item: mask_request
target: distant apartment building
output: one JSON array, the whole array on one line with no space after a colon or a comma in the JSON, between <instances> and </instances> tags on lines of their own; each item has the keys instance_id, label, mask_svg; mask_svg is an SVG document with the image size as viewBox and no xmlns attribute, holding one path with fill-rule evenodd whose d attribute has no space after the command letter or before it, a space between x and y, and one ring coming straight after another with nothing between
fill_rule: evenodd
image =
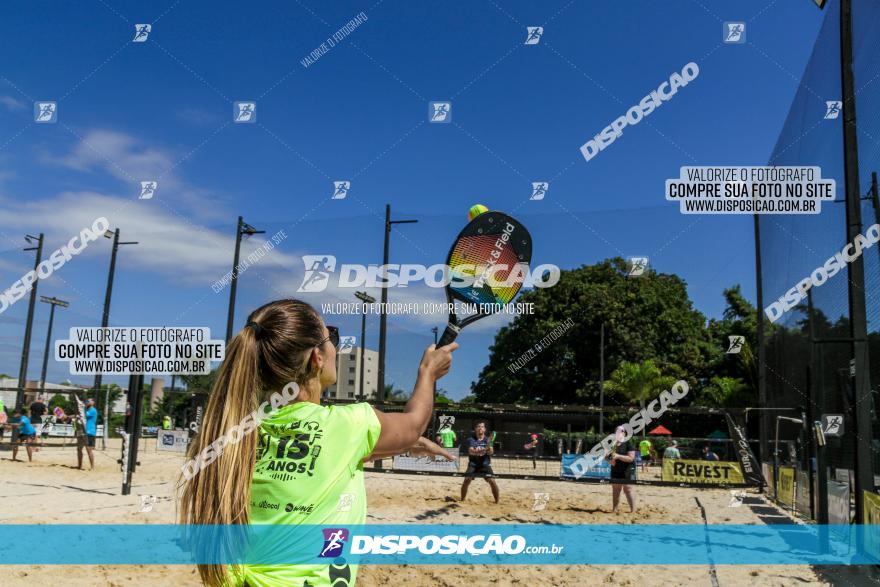
<instances>
[{"instance_id":1,"label":"distant apartment building","mask_svg":"<svg viewBox=\"0 0 880 587\"><path fill-rule=\"evenodd\" d=\"M356 399L360 391L360 365L361 349L357 347L350 352L337 355L337 383L328 388L327 397L331 399ZM364 393L365 399L375 399L377 395L378 375L378 353L370 349L364 349Z\"/></svg>"}]
</instances>

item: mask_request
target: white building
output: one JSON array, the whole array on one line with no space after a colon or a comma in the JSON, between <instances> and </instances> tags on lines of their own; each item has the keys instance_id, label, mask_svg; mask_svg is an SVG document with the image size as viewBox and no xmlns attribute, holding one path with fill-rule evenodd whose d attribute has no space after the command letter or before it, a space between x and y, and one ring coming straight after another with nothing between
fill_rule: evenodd
<instances>
[{"instance_id":1,"label":"white building","mask_svg":"<svg viewBox=\"0 0 880 587\"><path fill-rule=\"evenodd\" d=\"M61 395L68 400L72 400L71 394L61 394L57 391L74 391L82 401L94 395L91 389L81 386L49 383L45 383L45 395L41 389L40 381L28 380L25 388L24 407L29 406L38 396L42 396L47 406L55 395ZM7 411L11 413L15 406L17 394L18 379L0 378L0 398L4 403ZM117 414L125 413L127 400L124 392L111 407L112 413Z\"/></svg>"},{"instance_id":2,"label":"white building","mask_svg":"<svg viewBox=\"0 0 880 587\"><path fill-rule=\"evenodd\" d=\"M361 351L360 347L356 347L350 352L337 355L337 384L330 386L327 391L327 397L333 399L355 399L359 393L360 377L360 361ZM377 395L378 373L378 352L370 349L364 349L364 394L367 399L375 399Z\"/></svg>"},{"instance_id":3,"label":"white building","mask_svg":"<svg viewBox=\"0 0 880 587\"><path fill-rule=\"evenodd\" d=\"M0 378L0 397L5 405L6 409L11 413L15 406L17 394L18 380L10 378ZM28 406L36 399L37 395L43 395L41 391L39 381L28 380L25 384L25 390L24 405ZM79 386L47 383L45 385L45 400L47 405L51 398L58 394L53 392L62 391L75 391L80 390Z\"/></svg>"}]
</instances>

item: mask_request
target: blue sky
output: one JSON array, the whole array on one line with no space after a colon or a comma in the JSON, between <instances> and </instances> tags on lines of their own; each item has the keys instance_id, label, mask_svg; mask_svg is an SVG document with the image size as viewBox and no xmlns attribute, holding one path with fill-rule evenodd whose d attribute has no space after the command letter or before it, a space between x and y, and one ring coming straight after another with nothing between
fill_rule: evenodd
<instances>
[{"instance_id":1,"label":"blue sky","mask_svg":"<svg viewBox=\"0 0 880 587\"><path fill-rule=\"evenodd\" d=\"M214 294L210 285L230 269L236 216L271 234L283 229L288 237L239 280L236 324L261 303L294 293L303 276L302 254L334 254L341 263L381 263L384 204L391 203L394 218L418 218L419 224L398 226L391 238L392 263L441 263L471 204L512 212L533 232L535 261L571 268L617 255L647 255L655 269L683 276L697 308L712 318L723 310L722 288L737 283L754 299L754 244L750 216L685 216L663 198L663 183L685 165L759 165L767 163L824 15L809 2L607 1L583 2L285 2L98 2L72 3L37 1L0 8L0 74L0 280L4 289L29 269L33 257L18 250L24 233L46 233L46 255L101 215L137 245L120 249L110 323L119 326L206 326L223 338L229 290ZM101 238L39 286L39 293L69 300L72 306L56 313L55 333L99 324L111 242ZM700 76L588 163L577 148L692 60L700 66ZM431 342L431 326L444 326L445 317L389 318L388 381L409 389L422 348ZM494 316L462 334L454 370L441 384L455 398L463 397L487 360L492 337L505 319ZM25 298L0 315L0 372L17 375L27 306ZM361 11L368 19L307 69L300 61ZM38 379L49 309L38 302L28 378ZM441 290L391 289L389 301L445 301ZM58 101L58 124L34 124L32 110L35 100ZM452 100L452 124L428 124L428 101ZM232 124L233 101L256 100L256 124ZM746 21L746 44L722 44L723 21ZM348 199L330 200L333 180L352 181ZM153 200L137 200L140 180L160 182ZM304 297L312 303L354 299L350 291ZM359 317L333 318L345 334L359 334ZM529 201L532 181L551 181L543 201ZM153 23L148 41L132 44L135 23ZM525 46L526 26L544 26L541 43ZM49 381L68 378L66 364L49 361ZM378 319L369 318L367 345L377 347ZM263 242L254 237L244 254Z\"/></svg>"}]
</instances>

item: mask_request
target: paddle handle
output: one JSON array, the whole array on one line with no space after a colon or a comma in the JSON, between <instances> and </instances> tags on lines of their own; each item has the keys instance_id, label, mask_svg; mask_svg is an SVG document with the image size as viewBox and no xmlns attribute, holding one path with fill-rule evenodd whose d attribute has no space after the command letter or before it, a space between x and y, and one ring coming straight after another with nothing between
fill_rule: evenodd
<instances>
[{"instance_id":1,"label":"paddle handle","mask_svg":"<svg viewBox=\"0 0 880 587\"><path fill-rule=\"evenodd\" d=\"M453 324L448 324L436 346L438 348L449 344L453 342L457 337L461 329L457 326Z\"/></svg>"}]
</instances>

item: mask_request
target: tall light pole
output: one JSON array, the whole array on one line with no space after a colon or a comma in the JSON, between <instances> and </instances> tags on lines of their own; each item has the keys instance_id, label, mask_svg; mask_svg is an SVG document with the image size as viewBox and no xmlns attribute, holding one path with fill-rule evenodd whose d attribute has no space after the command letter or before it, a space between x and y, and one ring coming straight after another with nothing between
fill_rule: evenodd
<instances>
[{"instance_id":1,"label":"tall light pole","mask_svg":"<svg viewBox=\"0 0 880 587\"><path fill-rule=\"evenodd\" d=\"M438 326L437 328L436 326L431 328L434 338L434 342L435 348L438 341ZM436 398L437 388L436 378L434 381L433 389L435 398Z\"/></svg>"},{"instance_id":2,"label":"tall light pole","mask_svg":"<svg viewBox=\"0 0 880 587\"><path fill-rule=\"evenodd\" d=\"M19 375L18 389L16 396L16 409L23 409L24 399L24 391L26 384L26 379L29 356L29 351L37 291L37 287L39 280L35 279L32 286L29 302ZM41 262L42 248L45 235L41 232L37 238L31 235L25 235L25 240L30 244L36 240L38 246L22 249L26 251L36 250L36 256L34 270L36 272ZM18 428L14 428L13 440L17 439L17 432Z\"/></svg>"},{"instance_id":3,"label":"tall light pole","mask_svg":"<svg viewBox=\"0 0 880 587\"><path fill-rule=\"evenodd\" d=\"M855 493L857 497L855 506L857 523L864 523L864 501L860 496L874 488L872 452L871 393L865 293L864 258L860 256L848 265L848 275L850 347L854 370L850 378L854 399L851 409L854 426L853 434ZM843 112L843 160L846 206L846 230L847 242L853 242L862 230L858 138L856 119L856 99L854 65L852 0L840 0L840 51Z\"/></svg>"},{"instance_id":4,"label":"tall light pole","mask_svg":"<svg viewBox=\"0 0 880 587\"><path fill-rule=\"evenodd\" d=\"M45 394L45 388L47 372L48 360L51 348L52 333L55 308L58 306L65 308L69 306L68 302L52 297L41 296L41 302L50 304L50 316L44 355L43 360L40 380L42 393Z\"/></svg>"},{"instance_id":5,"label":"tall light pole","mask_svg":"<svg viewBox=\"0 0 880 587\"><path fill-rule=\"evenodd\" d=\"M599 427L599 433L602 437L604 426L604 348L605 338L604 327L605 325L603 321L600 327L600 379L599 383L600 389L600 404Z\"/></svg>"},{"instance_id":6,"label":"tall light pole","mask_svg":"<svg viewBox=\"0 0 880 587\"><path fill-rule=\"evenodd\" d=\"M379 356L378 375L378 387L377 391L379 400L383 402L385 398L384 387L385 364L386 344L386 330L387 326L385 309L387 305L388 293L388 287L383 287L381 293L380 322ZM387 267L389 260L389 239L393 224L417 223L417 220L403 220L391 221L391 204L386 204L385 224L384 228L383 273L383 277L387 284Z\"/></svg>"},{"instance_id":7,"label":"tall light pole","mask_svg":"<svg viewBox=\"0 0 880 587\"><path fill-rule=\"evenodd\" d=\"M113 239L111 258L102 317L102 328L108 328L110 307L117 255L119 246L138 244L136 241L119 242L120 231L118 228L113 231L107 230L104 234L105 238ZM104 414L104 425L102 439L102 449L106 451L109 427L109 389L105 391ZM98 372L95 376L94 384L95 394L99 394L102 382L102 373Z\"/></svg>"},{"instance_id":8,"label":"tall light pole","mask_svg":"<svg viewBox=\"0 0 880 587\"><path fill-rule=\"evenodd\" d=\"M366 305L362 314L361 343L359 387L358 400L361 401L366 397L364 393L364 371L365 331ZM365 292L356 292L355 296L365 304L370 304L375 303L376 300ZM377 396L379 391L377 388ZM384 394L380 397L384 398Z\"/></svg>"},{"instance_id":9,"label":"tall light pole","mask_svg":"<svg viewBox=\"0 0 880 587\"><path fill-rule=\"evenodd\" d=\"M239 215L237 224L234 256L230 289L230 297L228 311L226 338L227 345L232 337L233 328L235 303L237 284L238 269L242 236L248 236L265 233L244 222L243 217Z\"/></svg>"}]
</instances>

